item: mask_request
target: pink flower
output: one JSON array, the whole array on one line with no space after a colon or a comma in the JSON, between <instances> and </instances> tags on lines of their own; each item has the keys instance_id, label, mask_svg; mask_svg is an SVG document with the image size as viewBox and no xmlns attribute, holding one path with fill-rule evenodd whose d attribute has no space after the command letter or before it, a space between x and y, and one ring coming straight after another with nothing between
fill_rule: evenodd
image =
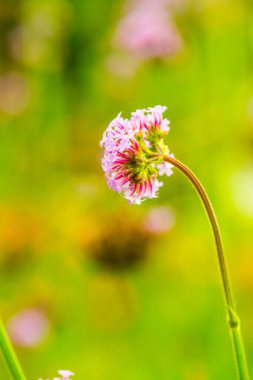
<instances>
[{"instance_id":1,"label":"pink flower","mask_svg":"<svg viewBox=\"0 0 253 380\"><path fill-rule=\"evenodd\" d=\"M122 118L120 113L110 124L103 135L100 146L104 148L104 155L102 159L102 165L107 181L109 187L123 195L129 202L138 204L145 199L157 197L157 193L162 184L157 177L164 174L168 175L172 174L171 167L168 163L163 163L158 155L169 154L168 148L163 141L169 130L168 124L168 120L163 118L163 113L167 107L157 106L155 107L136 111L132 113L130 120Z\"/></svg>"},{"instance_id":2,"label":"pink flower","mask_svg":"<svg viewBox=\"0 0 253 380\"><path fill-rule=\"evenodd\" d=\"M167 162L162 162L162 163L157 165L158 173L160 176L164 175L171 176L169 175L173 174L172 167L173 169L173 165ZM175 156L171 154L172 158L173 157Z\"/></svg>"},{"instance_id":3,"label":"pink flower","mask_svg":"<svg viewBox=\"0 0 253 380\"><path fill-rule=\"evenodd\" d=\"M40 310L32 308L28 308L23 310L17 314L9 320L7 328L11 338L13 342L20 346L27 347L33 347L39 344L48 336L49 332L49 321L47 318Z\"/></svg>"},{"instance_id":4,"label":"pink flower","mask_svg":"<svg viewBox=\"0 0 253 380\"><path fill-rule=\"evenodd\" d=\"M74 373L68 370L60 370L59 369L58 374L62 376L60 377L62 378L56 377L55 376L53 380L73 380L70 377L74 376ZM37 379L39 380L43 380L42 378ZM49 380L50 379L46 379L44 380Z\"/></svg>"},{"instance_id":5,"label":"pink flower","mask_svg":"<svg viewBox=\"0 0 253 380\"><path fill-rule=\"evenodd\" d=\"M70 377L71 376L75 375L74 374L73 372L66 370L59 370L58 373L59 374L62 376L62 380L71 380Z\"/></svg>"},{"instance_id":6,"label":"pink flower","mask_svg":"<svg viewBox=\"0 0 253 380\"><path fill-rule=\"evenodd\" d=\"M132 122L135 125L136 129L144 130L145 129L149 131L152 127L160 130L165 132L169 132L169 121L166 119L164 119L162 114L166 111L167 107L158 105L159 106L152 107L142 110L138 110L132 113Z\"/></svg>"},{"instance_id":7,"label":"pink flower","mask_svg":"<svg viewBox=\"0 0 253 380\"><path fill-rule=\"evenodd\" d=\"M115 32L114 43L117 48L122 49L131 54L140 60L145 60L153 58L166 57L177 53L182 47L182 40L178 32L176 27L170 18L164 4L156 4L156 6L141 4L142 5L132 7L132 8L119 23Z\"/></svg>"},{"instance_id":8,"label":"pink flower","mask_svg":"<svg viewBox=\"0 0 253 380\"><path fill-rule=\"evenodd\" d=\"M174 226L175 220L175 213L169 208L164 206L160 206L158 207L153 207L146 216L144 221L143 223L144 227L147 231L152 233L155 234L161 234L168 231L169 230Z\"/></svg>"}]
</instances>

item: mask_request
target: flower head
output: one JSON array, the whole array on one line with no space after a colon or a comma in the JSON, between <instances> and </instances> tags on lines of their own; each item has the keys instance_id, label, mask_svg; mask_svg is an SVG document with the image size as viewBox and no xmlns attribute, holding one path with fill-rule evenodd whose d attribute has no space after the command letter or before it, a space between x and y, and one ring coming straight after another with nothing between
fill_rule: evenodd
<instances>
[{"instance_id":1,"label":"flower head","mask_svg":"<svg viewBox=\"0 0 253 380\"><path fill-rule=\"evenodd\" d=\"M59 369L58 374L62 376L62 380L71 380L70 377L71 376L75 375L74 374L74 373L68 370L60 370Z\"/></svg>"},{"instance_id":2,"label":"flower head","mask_svg":"<svg viewBox=\"0 0 253 380\"><path fill-rule=\"evenodd\" d=\"M58 373L61 377L62 378L56 377L52 380L73 380L69 377L71 377L75 374L74 373L68 370L59 370ZM41 378L37 380L42 380ZM44 380L48 380L50 379L46 379Z\"/></svg>"},{"instance_id":3,"label":"flower head","mask_svg":"<svg viewBox=\"0 0 253 380\"><path fill-rule=\"evenodd\" d=\"M162 155L170 153L163 140L169 132L169 121L162 116L167 107L157 106L156 107L140 110L133 112L130 119L123 119L120 114L110 123L103 135L100 146L104 148L104 155L102 161L102 165L107 181L109 187L120 193L132 203L140 204L140 202L148 198L153 198L157 197L157 193L162 184L157 177L164 174L168 175L172 175L171 165L163 162Z\"/></svg>"}]
</instances>

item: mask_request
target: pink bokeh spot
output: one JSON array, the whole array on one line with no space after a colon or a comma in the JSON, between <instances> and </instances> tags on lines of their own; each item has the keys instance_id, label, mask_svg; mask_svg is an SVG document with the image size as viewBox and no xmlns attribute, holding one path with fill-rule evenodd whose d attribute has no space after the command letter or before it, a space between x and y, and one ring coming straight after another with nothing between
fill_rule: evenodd
<instances>
[{"instance_id":1,"label":"pink bokeh spot","mask_svg":"<svg viewBox=\"0 0 253 380\"><path fill-rule=\"evenodd\" d=\"M124 16L120 20L116 28L113 42L116 49L123 51L134 57L140 61L142 61L154 58L164 58L178 53L182 48L183 44L182 39L172 19L172 14L168 7L172 5L170 2L162 0L154 1L143 0L136 2L128 2Z\"/></svg>"},{"instance_id":2,"label":"pink bokeh spot","mask_svg":"<svg viewBox=\"0 0 253 380\"><path fill-rule=\"evenodd\" d=\"M11 340L16 344L20 346L27 347L34 347L40 344L43 340L47 338L50 329L50 325L49 321L45 315L39 310L34 308L28 308L23 310L11 318L8 323L7 327Z\"/></svg>"},{"instance_id":3,"label":"pink bokeh spot","mask_svg":"<svg viewBox=\"0 0 253 380\"><path fill-rule=\"evenodd\" d=\"M158 235L167 232L172 229L175 223L175 221L176 217L174 212L171 208L164 206L157 206L159 207L154 207L146 214L145 219L143 223L144 228L149 232L153 234L157 234Z\"/></svg>"},{"instance_id":4,"label":"pink bokeh spot","mask_svg":"<svg viewBox=\"0 0 253 380\"><path fill-rule=\"evenodd\" d=\"M61 378L57 377L54 377L53 380L72 380L72 376L74 376L74 373L72 371L66 370L58 370L58 374L62 377ZM43 380L42 378L37 379L39 380ZM46 379L44 380L49 380L50 379Z\"/></svg>"}]
</instances>

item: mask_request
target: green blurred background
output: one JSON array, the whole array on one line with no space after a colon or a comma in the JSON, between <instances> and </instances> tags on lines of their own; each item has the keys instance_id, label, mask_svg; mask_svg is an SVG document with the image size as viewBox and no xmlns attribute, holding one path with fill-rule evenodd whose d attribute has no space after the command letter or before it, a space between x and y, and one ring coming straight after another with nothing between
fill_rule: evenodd
<instances>
[{"instance_id":1,"label":"green blurred background","mask_svg":"<svg viewBox=\"0 0 253 380\"><path fill-rule=\"evenodd\" d=\"M219 219L239 309L251 373L253 364L253 232L253 4L251 0L188 0L160 1L159 8L176 36L170 51L152 54L152 43L148 45L148 56L143 56L141 49L128 49L117 36L119 29L129 39L137 36L124 31L124 20L137 9L144 13L150 9L149 1L119 0L115 1L97 0L10 0L0 2L0 290L1 311L29 380L54 377L58 368L69 369L76 373L75 379L100 380L219 380L236 378L227 328L213 241L209 226L196 194L179 172L165 179L159 198L145 202L140 206L133 206L108 188L100 165L101 153L98 142L109 122L122 110L125 118L134 110L160 104L169 107L166 115L171 121L171 131L167 139L171 152L192 168L206 186ZM0 365L0 379L10 379L2 361ZM22 334L31 338L28 342Z\"/></svg>"}]
</instances>

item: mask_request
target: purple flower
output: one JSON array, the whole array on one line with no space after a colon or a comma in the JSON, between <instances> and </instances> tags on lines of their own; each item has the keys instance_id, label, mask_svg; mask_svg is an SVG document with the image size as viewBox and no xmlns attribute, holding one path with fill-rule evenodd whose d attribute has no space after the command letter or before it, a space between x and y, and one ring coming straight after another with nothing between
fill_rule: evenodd
<instances>
[{"instance_id":1,"label":"purple flower","mask_svg":"<svg viewBox=\"0 0 253 380\"><path fill-rule=\"evenodd\" d=\"M157 106L156 107L140 110L133 112L130 119L123 119L120 114L110 123L103 135L100 146L104 148L104 155L102 159L102 165L107 181L109 187L123 195L131 203L140 204L144 199L157 197L157 193L162 184L157 177L164 174L168 175L172 175L171 165L162 162L160 158L162 154L169 154L168 148L163 141L169 130L168 124L168 120L163 118L163 113L167 107Z\"/></svg>"}]
</instances>

